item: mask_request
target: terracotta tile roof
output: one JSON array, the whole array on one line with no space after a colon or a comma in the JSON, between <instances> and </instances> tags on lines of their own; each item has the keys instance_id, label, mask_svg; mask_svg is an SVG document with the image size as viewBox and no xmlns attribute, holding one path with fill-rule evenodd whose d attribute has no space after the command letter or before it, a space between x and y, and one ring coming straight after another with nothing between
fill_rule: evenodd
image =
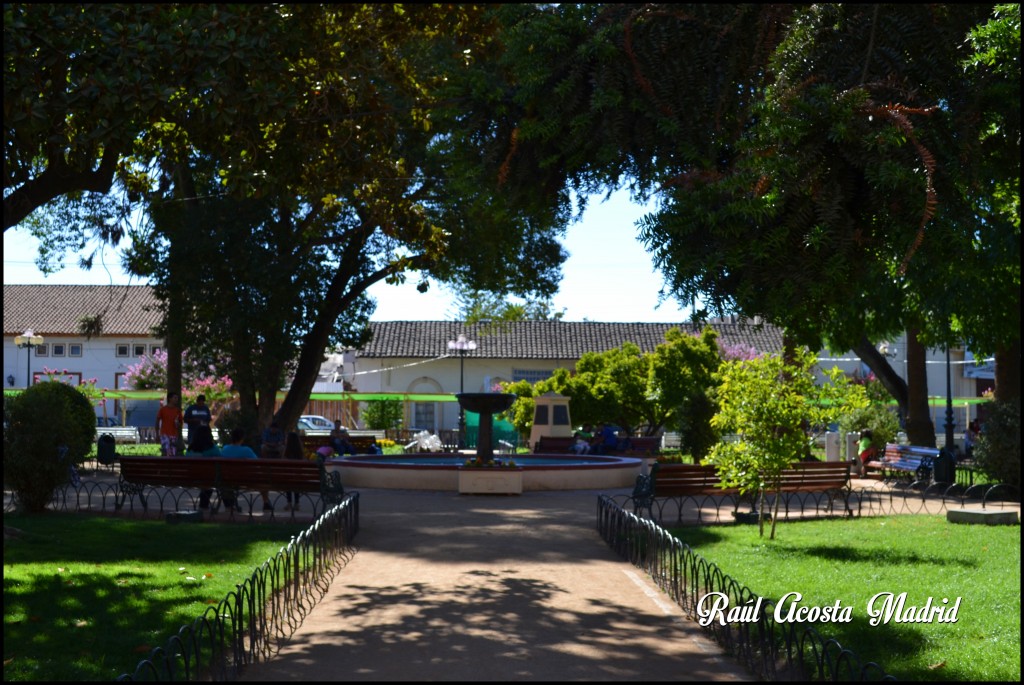
<instances>
[{"instance_id":1,"label":"terracotta tile roof","mask_svg":"<svg viewBox=\"0 0 1024 685\"><path fill-rule=\"evenodd\" d=\"M689 327L686 323L623 323L536 321L515 322L500 326L481 324L467 325L451 321L371 321L372 339L358 354L362 357L432 358L447 353L447 342L464 333L478 344L477 350L466 355L479 358L576 360L587 351L600 352L615 348L627 341L635 342L645 353L664 342L664 333L671 327ZM78 336L80 317L103 314L103 335L149 336L162 319L150 286L4 285L4 335L19 335L30 328L42 336ZM715 322L713 326L723 341L731 345L747 344L760 352L780 352L782 348L781 330L766 324Z\"/></svg>"},{"instance_id":2,"label":"terracotta tile roof","mask_svg":"<svg viewBox=\"0 0 1024 685\"><path fill-rule=\"evenodd\" d=\"M506 359L553 359L576 360L586 351L600 352L615 348L627 341L635 342L645 353L664 342L664 332L673 327L688 327L686 323L620 323L537 321L516 322L499 327L444 321L389 321L371 322L372 340L358 352L360 357L388 357L429 358L448 353L447 341L456 339L460 333L477 342L477 350L467 353L467 357ZM712 323L722 340L731 345L743 344L752 346L759 352L780 352L782 348L782 330L766 324L756 326L749 323Z\"/></svg>"},{"instance_id":3,"label":"terracotta tile roof","mask_svg":"<svg viewBox=\"0 0 1024 685\"><path fill-rule=\"evenodd\" d=\"M29 329L42 336L79 336L79 319L84 316L102 315L102 335L151 336L153 327L160 323L162 317L157 308L158 303L149 286L33 285L5 285L3 323L4 335L18 335Z\"/></svg>"}]
</instances>

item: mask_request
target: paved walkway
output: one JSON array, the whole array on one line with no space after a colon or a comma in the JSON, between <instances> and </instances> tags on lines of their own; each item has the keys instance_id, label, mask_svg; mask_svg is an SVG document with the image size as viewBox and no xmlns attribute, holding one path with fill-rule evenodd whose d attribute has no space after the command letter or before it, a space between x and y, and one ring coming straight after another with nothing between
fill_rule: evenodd
<instances>
[{"instance_id":1,"label":"paved walkway","mask_svg":"<svg viewBox=\"0 0 1024 685\"><path fill-rule=\"evenodd\" d=\"M587 681L750 680L751 676L738 666L637 569L616 557L596 533L597 491L531 492L512 497L472 496L450 493L361 489L358 552L334 580L329 591L273 660L247 667L241 681L321 680L332 681L519 681L524 680Z\"/></svg>"}]
</instances>

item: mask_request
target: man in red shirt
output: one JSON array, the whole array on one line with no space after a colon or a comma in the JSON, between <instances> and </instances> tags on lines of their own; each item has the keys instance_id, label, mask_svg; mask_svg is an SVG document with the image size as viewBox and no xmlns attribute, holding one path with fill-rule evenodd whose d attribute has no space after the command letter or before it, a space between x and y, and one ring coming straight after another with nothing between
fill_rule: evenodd
<instances>
[{"instance_id":1,"label":"man in red shirt","mask_svg":"<svg viewBox=\"0 0 1024 685\"><path fill-rule=\"evenodd\" d=\"M159 409L156 419L156 428L160 440L162 456L177 457L177 445L180 438L183 416L180 406L180 399L178 395L170 394L167 399L167 403Z\"/></svg>"}]
</instances>

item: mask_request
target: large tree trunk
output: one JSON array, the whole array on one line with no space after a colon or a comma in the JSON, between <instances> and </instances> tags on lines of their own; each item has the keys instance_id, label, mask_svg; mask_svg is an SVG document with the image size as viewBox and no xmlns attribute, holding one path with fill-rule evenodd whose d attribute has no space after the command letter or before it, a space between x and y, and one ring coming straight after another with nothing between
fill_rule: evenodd
<instances>
[{"instance_id":1,"label":"large tree trunk","mask_svg":"<svg viewBox=\"0 0 1024 685\"><path fill-rule=\"evenodd\" d=\"M994 396L997 401L1020 400L1020 342L1019 337L1010 347L998 349L995 354L995 381Z\"/></svg>"},{"instance_id":2,"label":"large tree trunk","mask_svg":"<svg viewBox=\"0 0 1024 685\"><path fill-rule=\"evenodd\" d=\"M889 363L887 358L879 352L866 336L852 349L858 356L871 370L882 385L897 402L901 424L905 424L909 414L909 403L907 382L900 377L896 371Z\"/></svg>"},{"instance_id":3,"label":"large tree trunk","mask_svg":"<svg viewBox=\"0 0 1024 685\"><path fill-rule=\"evenodd\" d=\"M925 359L926 349L918 340L916 326L907 329L907 353L908 413L905 428L908 440L913 445L935 447L936 443L934 425L931 419L928 397L927 376Z\"/></svg>"},{"instance_id":4,"label":"large tree trunk","mask_svg":"<svg viewBox=\"0 0 1024 685\"><path fill-rule=\"evenodd\" d=\"M182 365L184 349L182 334L186 327L187 319L187 308L186 297L189 290L186 284L181 282L180 270L174 266L181 262L181 241L193 219L196 193L190 171L185 163L181 163L174 169L174 196L184 207L182 224L174 227L175 235L168 235L170 244L168 254L169 265L168 272L168 290L165 343L167 355L167 393L181 396L183 383L183 370ZM186 406L183 400L181 407Z\"/></svg>"}]
</instances>

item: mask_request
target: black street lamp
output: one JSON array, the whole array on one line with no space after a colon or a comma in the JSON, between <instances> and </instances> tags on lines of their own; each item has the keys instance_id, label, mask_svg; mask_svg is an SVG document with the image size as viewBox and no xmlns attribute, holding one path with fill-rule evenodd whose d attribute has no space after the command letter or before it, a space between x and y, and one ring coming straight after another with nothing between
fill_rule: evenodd
<instances>
[{"instance_id":1,"label":"black street lamp","mask_svg":"<svg viewBox=\"0 0 1024 685\"><path fill-rule=\"evenodd\" d=\"M477 346L475 341L467 339L464 334L459 334L458 339L448 341L447 346L450 351L457 351L460 359L460 394L464 393L464 360L467 352L475 350ZM465 412L460 403L458 426L459 440L459 449L465 448Z\"/></svg>"},{"instance_id":2,"label":"black street lamp","mask_svg":"<svg viewBox=\"0 0 1024 685\"><path fill-rule=\"evenodd\" d=\"M33 329L27 329L23 335L15 337L15 343L17 347L27 349L27 365L26 390L31 384L31 352L32 348L40 346L44 343L44 337L35 335Z\"/></svg>"},{"instance_id":3,"label":"black street lamp","mask_svg":"<svg viewBox=\"0 0 1024 685\"><path fill-rule=\"evenodd\" d=\"M954 444L954 415L952 398L951 379L951 370L950 351L948 345L946 348L946 387L947 395L945 432L946 448L951 456L953 454Z\"/></svg>"}]
</instances>

